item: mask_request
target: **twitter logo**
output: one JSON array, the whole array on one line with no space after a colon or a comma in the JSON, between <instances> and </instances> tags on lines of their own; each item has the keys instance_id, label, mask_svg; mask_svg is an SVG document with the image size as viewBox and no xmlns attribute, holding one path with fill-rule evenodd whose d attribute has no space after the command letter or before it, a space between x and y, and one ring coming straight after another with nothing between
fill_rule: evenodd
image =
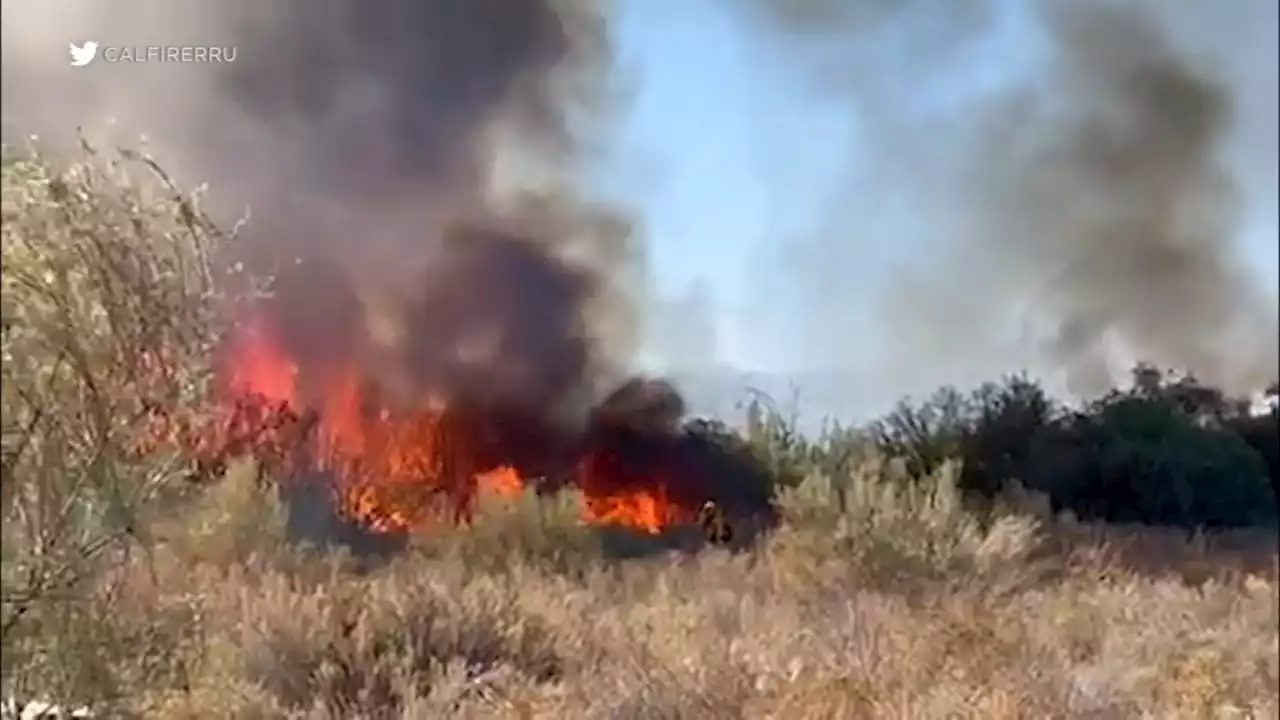
<instances>
[{"instance_id":1,"label":"twitter logo","mask_svg":"<svg viewBox=\"0 0 1280 720\"><path fill-rule=\"evenodd\" d=\"M89 64L95 59L98 47L97 41L86 41L83 46L78 46L74 43L69 43L70 57L70 64L75 67L83 67Z\"/></svg>"}]
</instances>

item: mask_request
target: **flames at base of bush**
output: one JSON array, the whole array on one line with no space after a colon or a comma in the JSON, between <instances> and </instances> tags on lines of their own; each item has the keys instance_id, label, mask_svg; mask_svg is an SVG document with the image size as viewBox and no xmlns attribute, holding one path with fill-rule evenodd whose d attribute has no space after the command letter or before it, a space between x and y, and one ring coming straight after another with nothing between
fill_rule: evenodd
<instances>
[{"instance_id":1,"label":"flames at base of bush","mask_svg":"<svg viewBox=\"0 0 1280 720\"><path fill-rule=\"evenodd\" d=\"M233 458L256 457L263 477L287 479L319 470L335 479L337 512L357 525L378 533L404 533L444 519L465 523L472 517L479 494L514 497L530 488L541 493L572 485L583 494L584 522L620 526L655 534L669 527L697 523L709 501L719 500L706 459L707 445L693 443L677 428L682 406L667 384L639 378L627 383L593 412L587 432L568 438L524 414L501 408L434 403L408 413L373 403L374 391L355 365L336 368L326 379L320 408L301 402L297 365L275 341L266 324L258 322L237 337L228 371L222 379L224 402L210 413L212 421L184 429L180 441L195 457L204 477L216 476ZM771 502L756 510L771 514Z\"/></svg>"}]
</instances>

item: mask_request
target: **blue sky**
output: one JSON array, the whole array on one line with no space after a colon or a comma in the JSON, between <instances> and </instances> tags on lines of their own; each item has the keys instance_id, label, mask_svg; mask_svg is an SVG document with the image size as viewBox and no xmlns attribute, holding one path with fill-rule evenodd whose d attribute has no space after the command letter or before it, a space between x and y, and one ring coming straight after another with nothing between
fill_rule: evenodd
<instances>
[{"instance_id":1,"label":"blue sky","mask_svg":"<svg viewBox=\"0 0 1280 720\"><path fill-rule=\"evenodd\" d=\"M768 189L753 162L753 136L758 126L744 120L756 105L745 69L746 46L713 3L687 3L677 11L675 3L630 3L620 30L624 71L633 74L639 85L625 139L625 156L645 169L624 188L629 199L639 202L646 220L652 263L661 293L680 296L701 282L711 295L723 351L736 359L747 359L747 349L738 345L736 323L747 292L749 260L769 235ZM822 174L811 160L798 171L810 176Z\"/></svg>"},{"instance_id":2,"label":"blue sky","mask_svg":"<svg viewBox=\"0 0 1280 720\"><path fill-rule=\"evenodd\" d=\"M787 102L786 89L776 76L763 81L749 76L750 43L719 2L630 1L619 26L623 69L631 73L637 90L623 141L621 191L644 212L652 269L662 294L676 297L699 285L710 295L721 361L738 367L778 372L794 371L795 355L787 353L784 323L750 305L770 252L803 230L844 167L857 155L856 137L845 130L848 116L837 108ZM1034 37L1015 20L1001 24L986 51L973 53L915 96L922 109L941 113L1006 77L1005 68L1026 67L1036 50ZM1273 145L1245 182L1248 217L1242 240L1250 261L1277 284L1276 162ZM892 211L887 207L875 238L893 237ZM910 49L877 54L879 58L911 63ZM876 268L871 262L864 277L848 277L850 284L871 280ZM850 317L850 325L869 322L867 318ZM1274 74L1274 56L1262 71Z\"/></svg>"}]
</instances>

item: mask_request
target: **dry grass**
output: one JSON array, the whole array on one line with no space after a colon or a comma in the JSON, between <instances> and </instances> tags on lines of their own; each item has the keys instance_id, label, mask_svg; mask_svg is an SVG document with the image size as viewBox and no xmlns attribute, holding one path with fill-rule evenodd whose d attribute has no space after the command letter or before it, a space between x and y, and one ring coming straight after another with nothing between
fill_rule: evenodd
<instances>
[{"instance_id":1,"label":"dry grass","mask_svg":"<svg viewBox=\"0 0 1280 720\"><path fill-rule=\"evenodd\" d=\"M5 165L5 377L3 694L89 703L110 717L907 718L1164 718L1275 717L1280 710L1280 626L1275 537L1200 537L1085 527L1019 499L984 525L962 508L950 470L913 484L871 459L860 462L833 503L832 470L816 473L784 498L786 523L752 549L616 560L617 534L580 526L573 497L490 506L469 529L441 527L413 539L410 549L375 567L287 543L285 509L238 468L204 495L178 493L176 457L134 452L131 417L144 390L170 409L199 406L216 302L207 267L190 264L225 243L181 198L136 195L121 165L82 165L61 174L31 163ZM179 354L175 374L137 375L127 361L158 345Z\"/></svg>"},{"instance_id":2,"label":"dry grass","mask_svg":"<svg viewBox=\"0 0 1280 720\"><path fill-rule=\"evenodd\" d=\"M984 530L961 510L945 478L931 491L908 493L882 485L874 468L855 480L856 509L842 516L825 503L821 481L786 499L792 523L751 551L609 562L594 530L576 525L571 501L540 509L534 499L488 510L472 530L444 529L416 538L413 548L380 567L359 569L343 558L291 548L284 542L282 511L238 470L199 506L159 529L154 551L122 563L72 608L50 614L16 651L26 660L7 680L30 692L113 705L112 713L156 717L597 717L606 718L1091 717L1275 717L1280 669L1276 554L1261 546L1258 558L1217 559L1212 548L1165 538L1158 543L1178 558L1150 557L1142 574L1127 566L1125 548L1092 531L1010 512Z\"/></svg>"}]
</instances>

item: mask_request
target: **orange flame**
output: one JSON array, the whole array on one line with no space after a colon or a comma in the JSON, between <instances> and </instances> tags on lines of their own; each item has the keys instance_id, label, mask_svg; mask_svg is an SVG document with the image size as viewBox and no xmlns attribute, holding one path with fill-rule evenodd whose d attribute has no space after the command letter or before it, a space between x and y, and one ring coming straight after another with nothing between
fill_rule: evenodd
<instances>
[{"instance_id":1,"label":"orange flame","mask_svg":"<svg viewBox=\"0 0 1280 720\"><path fill-rule=\"evenodd\" d=\"M602 497L590 497L585 500L589 520L602 524L615 524L629 526L655 534L674 523L675 519L670 511L671 507L660 493L641 491L630 491Z\"/></svg>"},{"instance_id":2,"label":"orange flame","mask_svg":"<svg viewBox=\"0 0 1280 720\"><path fill-rule=\"evenodd\" d=\"M201 441L208 455L251 454L268 457L283 468L327 471L335 479L339 511L369 529L382 532L404 532L423 527L445 514L464 522L470 519L478 493L510 499L521 495L530 482L512 464L485 460L475 437L468 437L460 418L447 407L397 413L375 402L371 383L354 360L306 378L312 401L303 398L299 363L289 356L268 322L261 318L242 329L231 343L223 376L227 403L217 432ZM691 521L694 512L671 500L660 472L643 478L623 471L613 452L593 447L580 464L575 482L584 494L584 520L590 523L620 525L655 534L674 523ZM314 427L306 428L306 417L314 418ZM309 387L319 379L319 390Z\"/></svg>"},{"instance_id":3,"label":"orange flame","mask_svg":"<svg viewBox=\"0 0 1280 720\"><path fill-rule=\"evenodd\" d=\"M298 368L279 345L265 323L258 321L250 324L233 342L233 358L227 384L231 395L238 398L254 395L280 403L296 403Z\"/></svg>"}]
</instances>

